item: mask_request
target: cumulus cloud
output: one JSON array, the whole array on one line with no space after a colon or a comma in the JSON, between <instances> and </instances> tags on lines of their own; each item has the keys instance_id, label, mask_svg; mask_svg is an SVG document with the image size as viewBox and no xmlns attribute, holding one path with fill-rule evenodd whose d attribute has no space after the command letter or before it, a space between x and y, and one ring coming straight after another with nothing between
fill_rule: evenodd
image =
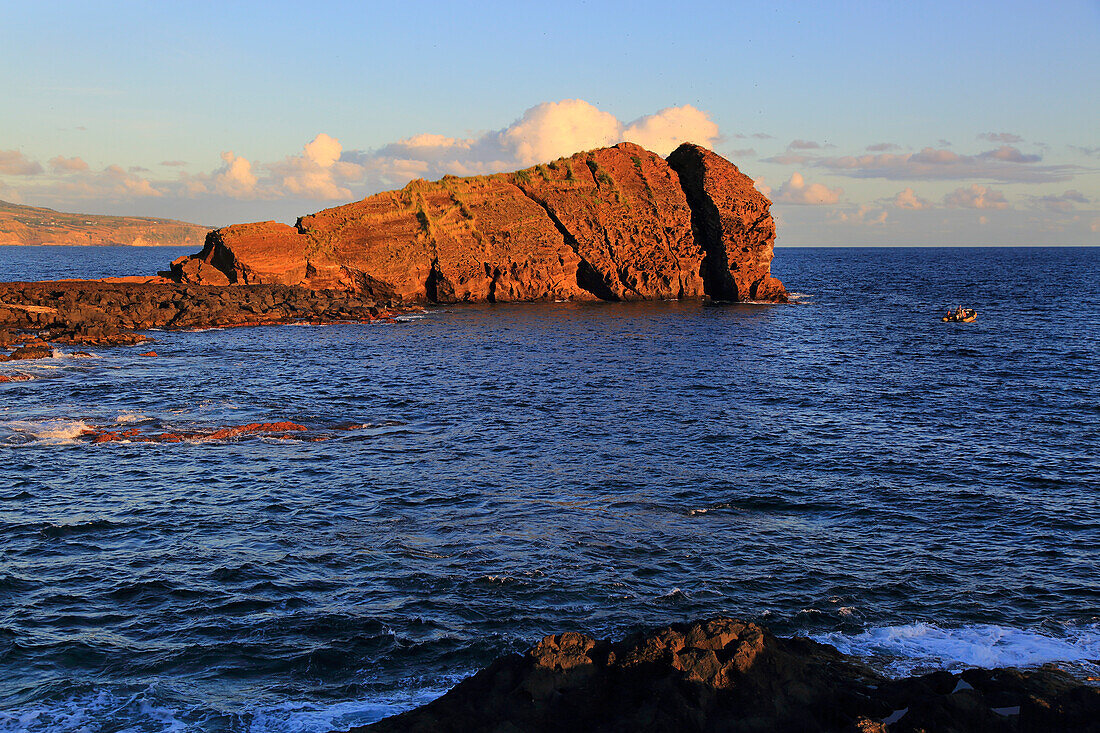
<instances>
[{"instance_id":1,"label":"cumulus cloud","mask_svg":"<svg viewBox=\"0 0 1100 733\"><path fill-rule=\"evenodd\" d=\"M28 159L22 152L15 150L0 150L0 174L17 175L36 175L43 172L43 168L38 162Z\"/></svg>"},{"instance_id":2,"label":"cumulus cloud","mask_svg":"<svg viewBox=\"0 0 1100 733\"><path fill-rule=\"evenodd\" d=\"M81 170L69 172L54 180L41 182L33 188L29 188L23 193L37 197L44 197L63 200L103 200L116 201L143 198L160 197L164 194L147 179L128 171L117 165L111 165L99 171Z\"/></svg>"},{"instance_id":3,"label":"cumulus cloud","mask_svg":"<svg viewBox=\"0 0 1100 733\"><path fill-rule=\"evenodd\" d=\"M470 138L458 138L437 134L421 134L368 151L354 150L343 152L340 161L358 164L371 184L399 185L413 177L437 177L448 174L467 175L504 171L550 161L579 151L631 141L665 156L682 142L694 142L711 148L720 138L719 129L706 112L689 105L669 107L627 123L579 98L539 104L529 109L511 125Z\"/></svg>"},{"instance_id":4,"label":"cumulus cloud","mask_svg":"<svg viewBox=\"0 0 1100 733\"><path fill-rule=\"evenodd\" d=\"M1092 157L1100 156L1100 147L1090 147L1073 145L1069 145L1070 148L1084 155Z\"/></svg>"},{"instance_id":5,"label":"cumulus cloud","mask_svg":"<svg viewBox=\"0 0 1100 733\"><path fill-rule=\"evenodd\" d=\"M352 198L351 189L342 184L348 181L362 179L362 167L352 162L340 161L342 146L338 140L325 133L321 133L303 147L303 155L287 157L284 161L268 166L284 191L294 196L318 200L344 200Z\"/></svg>"},{"instance_id":6,"label":"cumulus cloud","mask_svg":"<svg viewBox=\"0 0 1100 733\"><path fill-rule=\"evenodd\" d=\"M1023 138L1017 134L1005 132L996 133L990 132L977 134L977 139L982 139L994 142L1011 143L1018 143L1023 141Z\"/></svg>"},{"instance_id":7,"label":"cumulus cloud","mask_svg":"<svg viewBox=\"0 0 1100 733\"><path fill-rule=\"evenodd\" d=\"M232 151L226 151L220 154L225 166L214 174L212 182L213 190L220 194L235 198L250 198L256 194L257 177L252 171L251 161L237 155Z\"/></svg>"},{"instance_id":8,"label":"cumulus cloud","mask_svg":"<svg viewBox=\"0 0 1100 733\"><path fill-rule=\"evenodd\" d=\"M914 191L910 186L897 193L892 202L896 208L915 210L925 209L931 207L930 202L916 195Z\"/></svg>"},{"instance_id":9,"label":"cumulus cloud","mask_svg":"<svg viewBox=\"0 0 1100 733\"><path fill-rule=\"evenodd\" d=\"M949 207L983 209L1008 209L1009 205L1005 198L1003 193L978 184L973 184L967 188L959 188L944 196L944 204Z\"/></svg>"},{"instance_id":10,"label":"cumulus cloud","mask_svg":"<svg viewBox=\"0 0 1100 733\"><path fill-rule=\"evenodd\" d=\"M574 99L540 104L527 110L521 118L500 133L500 140L503 146L512 150L516 161L526 166L548 161L577 151L613 144L621 139L622 125L613 115L602 111L582 99Z\"/></svg>"},{"instance_id":11,"label":"cumulus cloud","mask_svg":"<svg viewBox=\"0 0 1100 733\"><path fill-rule=\"evenodd\" d=\"M762 194L765 196L769 196L772 192L772 188L766 183L764 178L760 178L758 179L754 179L753 183L755 188Z\"/></svg>"},{"instance_id":12,"label":"cumulus cloud","mask_svg":"<svg viewBox=\"0 0 1100 733\"><path fill-rule=\"evenodd\" d=\"M1051 211L1062 212L1068 212L1074 210L1078 204L1090 204L1090 200L1079 191L1071 189L1059 195L1049 195L1038 197L1031 197L1031 202L1033 206L1044 208Z\"/></svg>"},{"instance_id":13,"label":"cumulus cloud","mask_svg":"<svg viewBox=\"0 0 1100 733\"><path fill-rule=\"evenodd\" d=\"M836 204L844 191L840 188L832 189L820 183L807 184L800 173L796 172L775 192L774 201L783 203L817 205Z\"/></svg>"},{"instance_id":14,"label":"cumulus cloud","mask_svg":"<svg viewBox=\"0 0 1100 733\"><path fill-rule=\"evenodd\" d=\"M811 141L799 139L795 139L788 144L787 149L792 150L819 149L823 146L815 141Z\"/></svg>"},{"instance_id":15,"label":"cumulus cloud","mask_svg":"<svg viewBox=\"0 0 1100 733\"><path fill-rule=\"evenodd\" d=\"M89 170L89 165L79 157L66 158L60 155L53 158L49 161L49 165L52 172L56 174L63 174L80 172Z\"/></svg>"},{"instance_id":16,"label":"cumulus cloud","mask_svg":"<svg viewBox=\"0 0 1100 733\"><path fill-rule=\"evenodd\" d=\"M708 114L690 105L679 107L668 107L654 114L641 117L626 127L621 134L621 139L635 143L665 157L683 142L692 142L707 147L712 147L719 137L718 125L711 120Z\"/></svg>"},{"instance_id":17,"label":"cumulus cloud","mask_svg":"<svg viewBox=\"0 0 1100 733\"><path fill-rule=\"evenodd\" d=\"M877 143L866 146L866 150L874 152L881 152L901 149L901 146L894 143Z\"/></svg>"}]
</instances>

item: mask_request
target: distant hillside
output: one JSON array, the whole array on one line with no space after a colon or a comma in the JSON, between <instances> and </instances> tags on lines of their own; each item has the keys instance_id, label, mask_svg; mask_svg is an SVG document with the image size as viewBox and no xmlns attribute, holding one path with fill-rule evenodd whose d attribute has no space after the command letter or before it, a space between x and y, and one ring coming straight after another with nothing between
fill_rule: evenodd
<instances>
[{"instance_id":1,"label":"distant hillside","mask_svg":"<svg viewBox=\"0 0 1100 733\"><path fill-rule=\"evenodd\" d=\"M202 246L208 227L167 219L63 213L46 208L19 205L0 201L0 245L52 245L85 246L123 245L132 246Z\"/></svg>"}]
</instances>

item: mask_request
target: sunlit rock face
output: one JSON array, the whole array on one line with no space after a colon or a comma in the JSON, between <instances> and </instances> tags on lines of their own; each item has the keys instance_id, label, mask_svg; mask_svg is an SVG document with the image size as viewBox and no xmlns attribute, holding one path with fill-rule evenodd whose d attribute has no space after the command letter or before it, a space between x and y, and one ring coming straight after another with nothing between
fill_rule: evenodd
<instances>
[{"instance_id":1,"label":"sunlit rock face","mask_svg":"<svg viewBox=\"0 0 1100 733\"><path fill-rule=\"evenodd\" d=\"M350 290L394 302L495 302L549 300L629 300L714 298L724 300L786 300L782 284L769 275L775 228L768 210L770 203L732 163L701 147L684 144L666 160L634 144L626 143L589 151L516 172L463 178L448 176L436 182L415 180L399 191L387 192L301 218L295 227L269 222L230 226L210 233L203 251L189 258L211 266L216 273L182 260L173 264L173 275L178 281L204 284L224 276L232 283L264 283Z\"/></svg>"}]
</instances>

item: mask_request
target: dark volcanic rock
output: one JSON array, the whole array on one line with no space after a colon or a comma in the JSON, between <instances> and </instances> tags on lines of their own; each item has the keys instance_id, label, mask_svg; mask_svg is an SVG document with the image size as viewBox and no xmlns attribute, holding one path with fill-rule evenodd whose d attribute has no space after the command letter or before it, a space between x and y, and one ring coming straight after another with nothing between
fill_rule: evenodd
<instances>
[{"instance_id":1,"label":"dark volcanic rock","mask_svg":"<svg viewBox=\"0 0 1100 733\"><path fill-rule=\"evenodd\" d=\"M355 731L464 731L718 731L739 732L788 731L997 731L1096 730L1100 716L1100 691L1057 671L971 670L957 676L944 672L901 680L888 680L829 646L802 639L780 639L756 625L722 618L635 635L620 642L598 641L575 632L548 637L525 654L502 657L437 700L413 710Z\"/></svg>"},{"instance_id":2,"label":"dark volcanic rock","mask_svg":"<svg viewBox=\"0 0 1100 733\"><path fill-rule=\"evenodd\" d=\"M315 289L341 289L396 302L443 302L697 298L785 300L783 286L769 274L775 230L768 209L770 203L733 164L697 146L682 146L676 166L632 143L623 143L515 172L465 178L447 176L435 183L416 179L404 188L300 218L295 227L272 222L235 225L210 232L202 252L172 263L171 276L178 282L208 284L222 283L299 285Z\"/></svg>"},{"instance_id":3,"label":"dark volcanic rock","mask_svg":"<svg viewBox=\"0 0 1100 733\"><path fill-rule=\"evenodd\" d=\"M313 291L305 288L273 285L239 286L188 285L152 283L113 283L97 281L57 281L29 283L0 283L0 334L6 344L25 339L16 332L34 333L49 341L78 345L121 345L138 343L149 339L134 331L150 329L170 330L302 322L318 323L370 321L388 317L392 312L377 305L374 300L344 291Z\"/></svg>"}]
</instances>

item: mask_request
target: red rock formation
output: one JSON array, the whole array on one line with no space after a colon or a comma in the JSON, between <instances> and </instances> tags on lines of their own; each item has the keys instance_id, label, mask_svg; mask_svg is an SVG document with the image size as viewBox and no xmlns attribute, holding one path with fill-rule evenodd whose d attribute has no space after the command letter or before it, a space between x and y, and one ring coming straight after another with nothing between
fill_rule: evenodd
<instances>
[{"instance_id":1,"label":"red rock formation","mask_svg":"<svg viewBox=\"0 0 1100 733\"><path fill-rule=\"evenodd\" d=\"M675 166L636 145L627 143L582 153L514 173L413 182L400 191L388 192L301 218L295 227L269 222L231 226L211 232L201 253L172 263L172 277L179 282L205 284L277 284L358 291L374 299L398 302L443 302L572 299L662 299L667 298L786 299L781 283L769 275L774 229L766 200L733 164L704 149L684 145L677 153L692 185L684 186Z\"/></svg>"},{"instance_id":2,"label":"red rock formation","mask_svg":"<svg viewBox=\"0 0 1100 733\"><path fill-rule=\"evenodd\" d=\"M781 282L769 274L776 234L774 221L769 213L770 201L754 188L753 182L733 164L710 151L692 144L683 144L668 157L669 165L678 173L692 211L696 236L706 253L703 272L708 294L719 300L757 300L786 301L786 292Z\"/></svg>"}]
</instances>

